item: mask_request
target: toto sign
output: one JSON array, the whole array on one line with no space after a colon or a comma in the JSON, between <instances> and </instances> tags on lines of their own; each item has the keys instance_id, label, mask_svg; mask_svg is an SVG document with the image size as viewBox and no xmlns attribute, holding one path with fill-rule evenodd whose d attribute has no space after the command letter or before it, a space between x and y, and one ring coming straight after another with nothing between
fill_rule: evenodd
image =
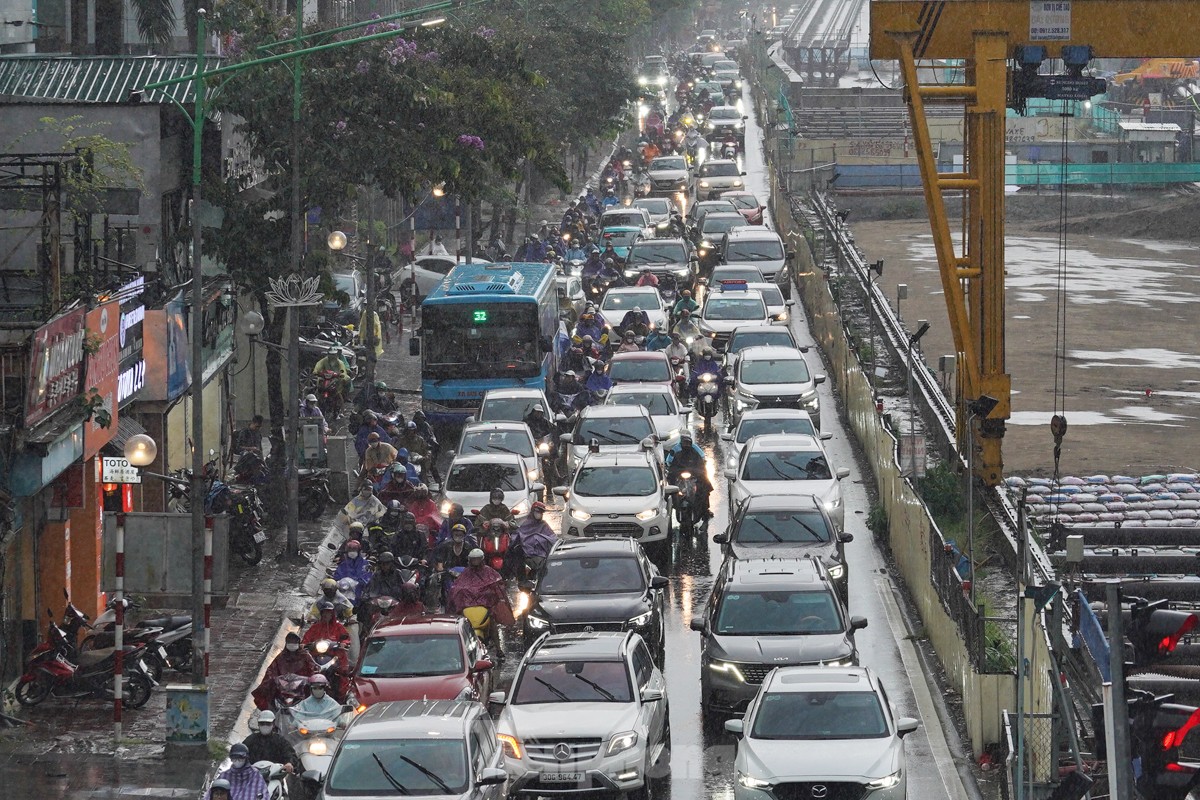
<instances>
[{"instance_id":1,"label":"toto sign","mask_svg":"<svg viewBox=\"0 0 1200 800\"><path fill-rule=\"evenodd\" d=\"M87 309L79 308L45 324L33 334L31 348L31 357L26 399L25 426L32 426L45 419L57 409L74 399L81 393L84 358L83 344L86 331L85 325Z\"/></svg>"}]
</instances>

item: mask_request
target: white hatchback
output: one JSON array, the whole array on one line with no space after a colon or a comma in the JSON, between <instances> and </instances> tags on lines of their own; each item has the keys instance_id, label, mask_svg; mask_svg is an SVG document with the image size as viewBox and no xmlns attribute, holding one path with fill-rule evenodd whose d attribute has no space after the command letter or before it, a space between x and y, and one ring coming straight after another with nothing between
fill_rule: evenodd
<instances>
[{"instance_id":1,"label":"white hatchback","mask_svg":"<svg viewBox=\"0 0 1200 800\"><path fill-rule=\"evenodd\" d=\"M665 486L663 465L653 455L644 451L637 453L610 453L591 452L582 461L569 486L555 487L553 493L565 498L566 503L561 522L562 535L569 538L611 536L633 539L646 546L657 543L666 545L671 529L670 498L675 492L675 487Z\"/></svg>"},{"instance_id":2,"label":"white hatchback","mask_svg":"<svg viewBox=\"0 0 1200 800\"><path fill-rule=\"evenodd\" d=\"M606 399L606 404L613 406L644 406L650 414L660 443L665 450L670 450L677 444L687 424L687 417L693 408L681 404L670 386L633 383L624 383L613 386Z\"/></svg>"},{"instance_id":3,"label":"white hatchback","mask_svg":"<svg viewBox=\"0 0 1200 800\"><path fill-rule=\"evenodd\" d=\"M538 500L545 487L542 483L530 480L525 463L520 456L500 453L459 455L452 461L446 474L443 489L443 511L447 511L450 504L458 503L469 514L487 504L492 490L499 489L505 494L503 501L517 518L528 514L532 504Z\"/></svg>"}]
</instances>

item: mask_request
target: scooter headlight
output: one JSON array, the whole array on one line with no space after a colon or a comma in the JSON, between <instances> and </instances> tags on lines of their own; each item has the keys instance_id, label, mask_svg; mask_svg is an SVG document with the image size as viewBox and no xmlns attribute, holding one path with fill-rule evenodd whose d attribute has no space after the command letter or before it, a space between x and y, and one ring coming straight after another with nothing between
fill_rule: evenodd
<instances>
[{"instance_id":1,"label":"scooter headlight","mask_svg":"<svg viewBox=\"0 0 1200 800\"><path fill-rule=\"evenodd\" d=\"M323 740L315 740L308 743L308 751L311 755L322 756L326 755L328 751L327 743Z\"/></svg>"}]
</instances>

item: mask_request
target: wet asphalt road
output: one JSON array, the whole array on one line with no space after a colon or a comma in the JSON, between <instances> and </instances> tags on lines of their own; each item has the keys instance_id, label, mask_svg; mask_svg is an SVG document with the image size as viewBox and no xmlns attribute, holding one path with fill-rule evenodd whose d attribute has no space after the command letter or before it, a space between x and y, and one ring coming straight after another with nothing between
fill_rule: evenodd
<instances>
[{"instance_id":1,"label":"wet asphalt road","mask_svg":"<svg viewBox=\"0 0 1200 800\"><path fill-rule=\"evenodd\" d=\"M918 718L922 726L906 739L910 798L959 798L963 792L945 745L939 721L928 701L930 689L917 664L899 608L896 589L887 572L885 560L865 524L870 502L864 481L872 480L868 469L856 460L849 431L840 416L830 382L820 386L823 430L833 433L833 439L825 443L833 468L847 466L852 473L841 483L846 511L845 528L855 539L845 547L850 574L849 613L868 617L869 626L856 634L861 663L880 675L899 715ZM700 712L700 634L690 631L690 620L702 611L722 561L720 546L711 543L711 535L724 531L728 517L728 484L721 476L728 457L718 424L705 433L702 417L691 420L696 439L708 457L714 516L707 526L676 547L667 574L671 580L666 599L666 666L672 737L671 773L667 796L675 798L732 798L734 740L721 730L705 729ZM751 109L744 111L751 117L747 124L747 153L742 159L747 188L764 200L768 195L760 132ZM811 372L825 372L800 306L795 306L790 324L800 344L813 346L807 355ZM497 688L508 688L521 655L519 641L509 648L497 678ZM748 93L741 104L752 109ZM558 529L557 513L549 524Z\"/></svg>"}]
</instances>

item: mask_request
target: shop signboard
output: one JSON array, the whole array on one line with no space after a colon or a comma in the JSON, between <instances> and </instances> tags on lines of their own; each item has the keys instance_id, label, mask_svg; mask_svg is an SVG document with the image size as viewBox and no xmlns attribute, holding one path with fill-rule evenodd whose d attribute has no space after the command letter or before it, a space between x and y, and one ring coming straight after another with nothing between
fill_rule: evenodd
<instances>
[{"instance_id":1,"label":"shop signboard","mask_svg":"<svg viewBox=\"0 0 1200 800\"><path fill-rule=\"evenodd\" d=\"M32 337L29 376L26 396L25 425L31 427L46 419L55 411L78 397L82 389L84 362L84 344L87 309L78 308L48 322L37 330Z\"/></svg>"},{"instance_id":2,"label":"shop signboard","mask_svg":"<svg viewBox=\"0 0 1200 800\"><path fill-rule=\"evenodd\" d=\"M84 423L84 460L89 459L113 438L116 430L118 413L118 394L120 306L114 299L88 312L86 319L87 337L91 343L87 364L84 391L89 394L94 390L101 399L102 405L93 412L92 418ZM107 426L100 426L97 411L105 411L110 417Z\"/></svg>"}]
</instances>

